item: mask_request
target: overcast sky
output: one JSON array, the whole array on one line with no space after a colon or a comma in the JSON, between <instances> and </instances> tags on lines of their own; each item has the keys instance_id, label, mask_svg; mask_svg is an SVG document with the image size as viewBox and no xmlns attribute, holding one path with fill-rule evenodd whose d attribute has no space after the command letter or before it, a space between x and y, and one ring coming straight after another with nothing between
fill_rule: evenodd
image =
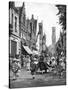
<instances>
[{"instance_id":1,"label":"overcast sky","mask_svg":"<svg viewBox=\"0 0 68 90\"><path fill-rule=\"evenodd\" d=\"M52 35L51 37L52 33L52 27L56 27L56 42L58 40L60 31L61 30L61 26L58 24L59 20L58 16L55 15L58 13L58 10L55 6L55 5L43 3L39 3L29 2L25 2L25 8L26 14L26 18L31 18L31 15L34 14L34 16L37 20L38 18L38 23L42 21L43 23L43 31L46 35L46 42L47 46L51 45L52 43L52 37L51 39ZM17 6L21 6L22 4L22 2L16 2L15 5ZM38 29L37 30L38 32Z\"/></svg>"}]
</instances>

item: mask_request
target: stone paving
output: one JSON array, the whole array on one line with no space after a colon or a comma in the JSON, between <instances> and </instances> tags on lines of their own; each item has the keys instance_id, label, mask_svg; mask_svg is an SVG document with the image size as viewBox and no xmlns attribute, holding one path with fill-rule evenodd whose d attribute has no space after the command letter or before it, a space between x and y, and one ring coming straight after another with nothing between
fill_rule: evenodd
<instances>
[{"instance_id":1,"label":"stone paving","mask_svg":"<svg viewBox=\"0 0 68 90\"><path fill-rule=\"evenodd\" d=\"M31 72L26 70L27 69L20 69L22 70L18 72L18 76L19 75L15 81L20 81L27 80L31 80L32 78ZM43 74L36 74L35 76L35 80L41 80L39 79L47 81L53 79L57 80L59 79L55 76L54 78L50 73L47 73ZM11 71L11 81L13 78L13 73Z\"/></svg>"},{"instance_id":2,"label":"stone paving","mask_svg":"<svg viewBox=\"0 0 68 90\"><path fill-rule=\"evenodd\" d=\"M26 70L27 69L20 69L22 70L17 73L19 76L18 76L16 81L21 81L27 79L32 79L32 77L31 72ZM36 74L35 77L35 79L43 79L43 81L46 77L48 79L52 78L52 76L48 76L48 74ZM13 76L14 78L12 71L11 74L10 78L13 79Z\"/></svg>"},{"instance_id":3,"label":"stone paving","mask_svg":"<svg viewBox=\"0 0 68 90\"><path fill-rule=\"evenodd\" d=\"M35 79L33 79L31 74L30 71L24 70L26 69L20 69L22 70L18 73L19 75L16 80L12 80L11 78L10 83L10 88L19 88L32 87L45 86L49 86L53 85L51 86L56 85L65 85L66 84L66 80L62 78L62 80L60 77L60 79L55 76L56 77L51 76L53 75L49 73L40 74L36 74L35 77Z\"/></svg>"}]
</instances>

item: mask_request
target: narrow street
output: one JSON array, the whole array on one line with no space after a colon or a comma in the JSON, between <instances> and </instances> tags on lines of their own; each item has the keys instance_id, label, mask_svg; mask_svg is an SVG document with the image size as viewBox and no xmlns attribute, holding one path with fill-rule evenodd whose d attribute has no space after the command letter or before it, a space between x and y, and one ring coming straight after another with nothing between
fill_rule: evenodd
<instances>
[{"instance_id":1,"label":"narrow street","mask_svg":"<svg viewBox=\"0 0 68 90\"><path fill-rule=\"evenodd\" d=\"M49 86L62 85L66 85L66 34L67 36L66 29L66 5L57 5L55 4L53 5L41 3L36 3L36 4L31 2L31 3L24 2L24 1L20 3L18 2L10 1L9 4L9 50L10 48L9 53L9 87L12 88L19 88L34 87ZM44 74L43 72L44 70Z\"/></svg>"},{"instance_id":2,"label":"narrow street","mask_svg":"<svg viewBox=\"0 0 68 90\"><path fill-rule=\"evenodd\" d=\"M23 69L22 69L18 78L16 79L18 80L11 80L10 83L10 88L20 88L33 87L37 87L46 86L59 85L65 85L66 84L65 79L61 78L60 79L56 76L49 75L51 74L49 73L43 74L39 74L35 75L35 79L32 79L32 76L29 71L27 71Z\"/></svg>"}]
</instances>

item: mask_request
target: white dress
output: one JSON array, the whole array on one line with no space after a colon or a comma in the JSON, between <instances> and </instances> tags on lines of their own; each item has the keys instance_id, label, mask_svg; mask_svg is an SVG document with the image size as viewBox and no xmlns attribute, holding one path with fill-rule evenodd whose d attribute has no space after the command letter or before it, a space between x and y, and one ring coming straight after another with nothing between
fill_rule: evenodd
<instances>
[{"instance_id":1,"label":"white dress","mask_svg":"<svg viewBox=\"0 0 68 90\"><path fill-rule=\"evenodd\" d=\"M27 64L27 69L30 70L30 59L29 57Z\"/></svg>"}]
</instances>

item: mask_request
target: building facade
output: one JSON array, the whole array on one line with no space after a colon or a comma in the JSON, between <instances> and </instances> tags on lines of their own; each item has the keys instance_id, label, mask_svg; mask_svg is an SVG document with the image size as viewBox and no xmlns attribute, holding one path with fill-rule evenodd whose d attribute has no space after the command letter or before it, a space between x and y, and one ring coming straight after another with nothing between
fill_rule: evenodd
<instances>
[{"instance_id":1,"label":"building facade","mask_svg":"<svg viewBox=\"0 0 68 90\"><path fill-rule=\"evenodd\" d=\"M46 34L44 34L42 40L42 51L45 51L46 49Z\"/></svg>"},{"instance_id":2,"label":"building facade","mask_svg":"<svg viewBox=\"0 0 68 90\"><path fill-rule=\"evenodd\" d=\"M47 48L49 48L49 52L51 56L56 56L56 27L52 27L52 44Z\"/></svg>"},{"instance_id":3,"label":"building facade","mask_svg":"<svg viewBox=\"0 0 68 90\"><path fill-rule=\"evenodd\" d=\"M31 50L36 49L36 43L37 39L36 41L37 37L36 33L37 31L37 21L38 20L34 19L34 15L32 15L31 19L27 19L27 26L29 39L30 41L29 42L29 46Z\"/></svg>"},{"instance_id":4,"label":"building facade","mask_svg":"<svg viewBox=\"0 0 68 90\"><path fill-rule=\"evenodd\" d=\"M39 34L38 32L39 36L39 51L41 54L43 47L42 48L42 43L43 33L43 23L41 23L43 22L39 23Z\"/></svg>"},{"instance_id":5,"label":"building facade","mask_svg":"<svg viewBox=\"0 0 68 90\"><path fill-rule=\"evenodd\" d=\"M19 16L18 11L15 6L15 3L13 2L9 2L9 42L10 52L9 53L10 57L16 58L16 55L17 57L20 53L21 49L21 45L20 41L21 41L20 37L19 26Z\"/></svg>"},{"instance_id":6,"label":"building facade","mask_svg":"<svg viewBox=\"0 0 68 90\"><path fill-rule=\"evenodd\" d=\"M22 7L16 7L19 8L19 22L20 26L21 36L22 43L23 45L26 44L27 39L26 41L27 37L27 31L26 22L26 18L25 7L25 3L23 1Z\"/></svg>"},{"instance_id":7,"label":"building facade","mask_svg":"<svg viewBox=\"0 0 68 90\"><path fill-rule=\"evenodd\" d=\"M55 45L56 43L56 28L54 27L52 27L52 45Z\"/></svg>"},{"instance_id":8,"label":"building facade","mask_svg":"<svg viewBox=\"0 0 68 90\"><path fill-rule=\"evenodd\" d=\"M31 19L26 19L25 5L24 1L21 7L15 7L15 3L14 2L10 2L9 7L9 27L10 31L9 29L10 35L10 56L14 57L15 59L15 56L21 54L19 55L23 54L22 51L23 53L22 48L24 46L28 46L31 50L36 49L36 44L37 38L36 34L37 30L37 20L33 18L35 17L32 15Z\"/></svg>"}]
</instances>

